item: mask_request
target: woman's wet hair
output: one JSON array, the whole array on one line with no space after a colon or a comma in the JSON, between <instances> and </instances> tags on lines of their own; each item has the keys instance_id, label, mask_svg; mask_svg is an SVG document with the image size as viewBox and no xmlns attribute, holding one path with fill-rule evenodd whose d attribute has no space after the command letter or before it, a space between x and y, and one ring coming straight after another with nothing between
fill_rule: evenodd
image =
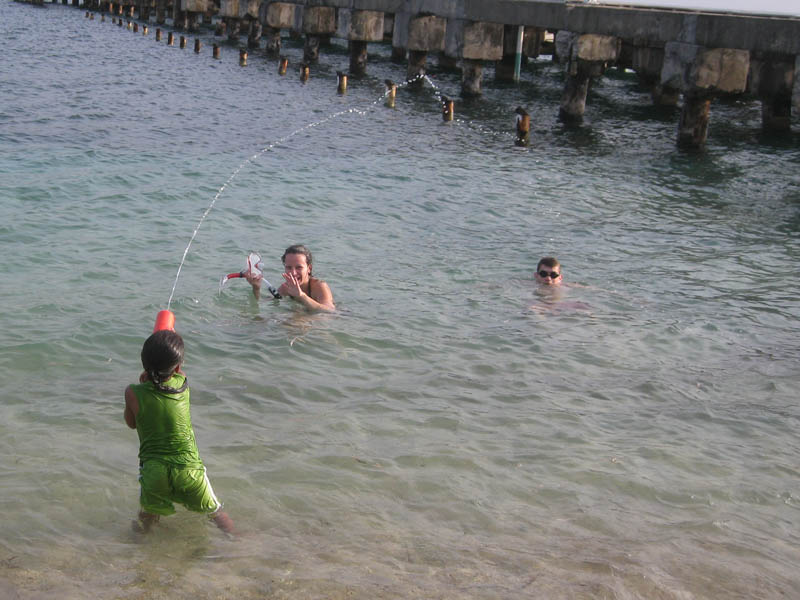
<instances>
[{"instance_id":1,"label":"woman's wet hair","mask_svg":"<svg viewBox=\"0 0 800 600\"><path fill-rule=\"evenodd\" d=\"M281 258L283 264L285 264L285 260L287 255L291 254L295 254L304 255L306 258L306 263L309 269L309 274L311 273L312 267L312 256L311 252L305 245L301 244L295 244L287 248Z\"/></svg>"},{"instance_id":2,"label":"woman's wet hair","mask_svg":"<svg viewBox=\"0 0 800 600\"><path fill-rule=\"evenodd\" d=\"M161 330L152 334L144 343L141 353L142 364L150 379L159 390L165 393L174 394L183 392L188 386L188 380L185 379L183 385L178 389L164 385L172 376L176 368L182 364L184 356L184 344L180 335L172 330Z\"/></svg>"}]
</instances>

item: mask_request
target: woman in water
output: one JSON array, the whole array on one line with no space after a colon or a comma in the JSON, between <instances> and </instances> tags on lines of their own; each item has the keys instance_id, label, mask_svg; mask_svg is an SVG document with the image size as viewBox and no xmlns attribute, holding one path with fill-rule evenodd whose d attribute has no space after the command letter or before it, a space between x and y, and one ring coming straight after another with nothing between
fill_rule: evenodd
<instances>
[{"instance_id":1,"label":"woman in water","mask_svg":"<svg viewBox=\"0 0 800 600\"><path fill-rule=\"evenodd\" d=\"M285 281L278 289L279 294L290 297L299 302L308 310L334 312L335 306L332 293L327 283L312 276L312 254L306 246L298 244L288 247L282 257L284 268L283 277ZM247 275L247 280L252 285L254 296L259 300L262 275L251 276Z\"/></svg>"}]
</instances>

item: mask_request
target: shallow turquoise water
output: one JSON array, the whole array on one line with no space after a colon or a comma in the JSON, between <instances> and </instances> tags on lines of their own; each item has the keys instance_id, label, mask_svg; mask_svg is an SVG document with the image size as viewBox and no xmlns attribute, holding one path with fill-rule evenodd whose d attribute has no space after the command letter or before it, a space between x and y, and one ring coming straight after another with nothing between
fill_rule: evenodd
<instances>
[{"instance_id":1,"label":"shallow turquoise water","mask_svg":"<svg viewBox=\"0 0 800 600\"><path fill-rule=\"evenodd\" d=\"M4 381L0 413L0 584L22 597L543 598L650 598L791 597L797 587L798 447L798 257L800 253L800 146L797 135L764 137L757 101L715 102L708 151L696 156L675 150L676 112L653 109L632 75L612 72L592 89L584 126L566 130L556 120L561 84L559 68L544 60L529 66L519 87L494 84L488 68L481 100L457 103L458 122L442 123L434 89L400 90L394 111L380 103L385 77L402 82L406 67L390 63L388 47L370 46L369 75L337 96L335 71L348 65L344 45L326 49L305 86L293 71L279 78L275 61L251 54L247 68L239 68L234 46L213 62L208 31L200 55L84 16L82 9L0 5L0 49L5 57L0 88L0 375ZM198 444L216 491L246 537L231 542L197 516L180 511L144 542L128 531L137 507L136 436L122 422L122 389L139 374L138 354L158 310L166 307L182 254L206 209L224 186L187 254L171 306L185 340ZM340 309L336 315L307 315L269 300L256 305L240 280L218 292L220 275L242 268L248 250L261 251L269 280L279 282L282 249L300 241L315 252L315 273L330 283ZM557 254L573 287L558 299L537 292L530 277L537 258ZM512 144L513 109L521 103L534 115L533 145L522 151ZM431 68L431 81L443 94L457 95L460 75ZM285 39L285 52L296 66L303 48Z\"/></svg>"}]
</instances>

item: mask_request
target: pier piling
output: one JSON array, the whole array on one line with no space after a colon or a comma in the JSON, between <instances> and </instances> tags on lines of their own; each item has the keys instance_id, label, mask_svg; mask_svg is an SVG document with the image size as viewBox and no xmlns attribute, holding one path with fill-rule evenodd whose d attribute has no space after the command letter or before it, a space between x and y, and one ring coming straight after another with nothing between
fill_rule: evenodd
<instances>
[{"instance_id":1,"label":"pier piling","mask_svg":"<svg viewBox=\"0 0 800 600\"><path fill-rule=\"evenodd\" d=\"M516 133L515 144L518 146L527 146L529 143L530 121L530 117L526 110L520 106L515 109L516 116Z\"/></svg>"},{"instance_id":2,"label":"pier piling","mask_svg":"<svg viewBox=\"0 0 800 600\"><path fill-rule=\"evenodd\" d=\"M453 121L454 117L454 100L444 96L442 96L442 111L443 121L448 122Z\"/></svg>"}]
</instances>

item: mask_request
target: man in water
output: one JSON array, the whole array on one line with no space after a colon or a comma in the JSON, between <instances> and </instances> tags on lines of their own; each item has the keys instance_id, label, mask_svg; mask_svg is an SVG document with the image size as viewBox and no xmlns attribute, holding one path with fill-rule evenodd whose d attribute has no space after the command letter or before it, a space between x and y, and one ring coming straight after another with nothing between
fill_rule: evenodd
<instances>
[{"instance_id":1,"label":"man in water","mask_svg":"<svg viewBox=\"0 0 800 600\"><path fill-rule=\"evenodd\" d=\"M538 263L534 277L537 283L548 286L560 286L563 281L561 270L561 266L558 260L554 257L542 257Z\"/></svg>"}]
</instances>

